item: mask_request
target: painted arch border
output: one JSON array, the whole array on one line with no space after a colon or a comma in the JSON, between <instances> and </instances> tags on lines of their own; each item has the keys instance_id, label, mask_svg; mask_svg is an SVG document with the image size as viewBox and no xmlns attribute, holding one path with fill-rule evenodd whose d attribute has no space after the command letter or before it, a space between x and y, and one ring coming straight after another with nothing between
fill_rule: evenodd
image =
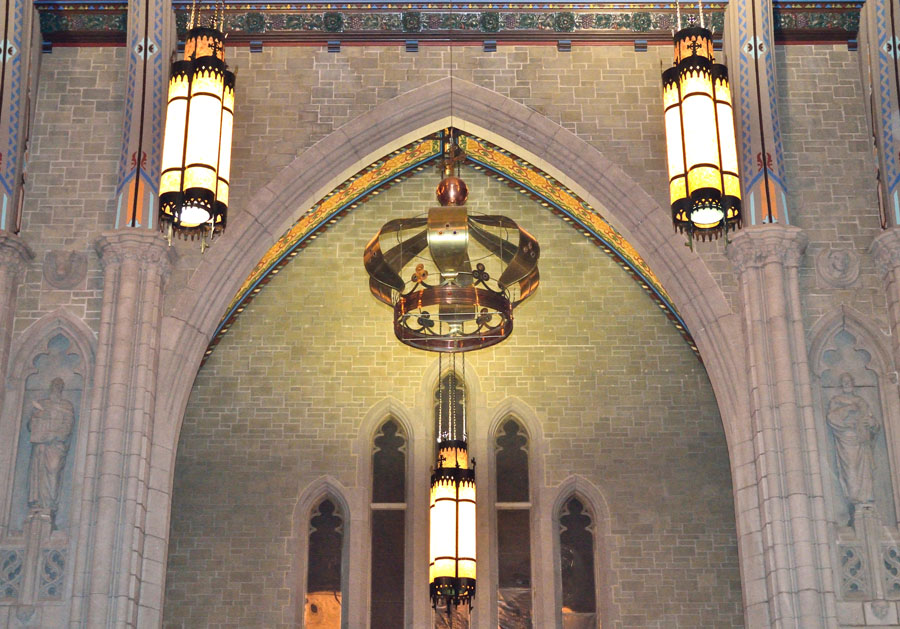
<instances>
[{"instance_id":1,"label":"painted arch border","mask_svg":"<svg viewBox=\"0 0 900 629\"><path fill-rule=\"evenodd\" d=\"M441 144L436 132L432 131L400 148L379 156L370 164L348 177L309 207L272 246L248 276L228 306L204 354L205 361L239 316L271 279L322 233L350 212L385 190L421 172L439 157ZM516 155L515 148L500 147L474 134L462 133L460 140L470 166L515 188L552 212L598 247L628 274L656 303L699 358L697 347L683 319L659 280L630 242L609 223L600 212L569 188L527 160Z\"/></svg>"}]
</instances>

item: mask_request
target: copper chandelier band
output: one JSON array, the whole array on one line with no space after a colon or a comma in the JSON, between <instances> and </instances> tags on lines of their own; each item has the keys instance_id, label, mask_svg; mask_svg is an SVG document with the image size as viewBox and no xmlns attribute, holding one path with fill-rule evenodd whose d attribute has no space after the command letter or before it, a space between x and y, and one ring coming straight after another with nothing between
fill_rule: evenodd
<instances>
[{"instance_id":1,"label":"copper chandelier band","mask_svg":"<svg viewBox=\"0 0 900 629\"><path fill-rule=\"evenodd\" d=\"M441 285L401 295L394 306L394 327L397 338L402 342L413 347L424 350L451 353L492 346L502 341L510 335L513 329L512 306L506 295L488 289L450 285ZM463 323L477 321L479 316L492 319L499 317L500 321L495 326L486 321L474 331L450 336L445 334L445 330L432 331L430 326L422 325L422 318L442 328L449 325L458 325L461 330ZM451 315L436 315L432 320L430 313L437 306L438 313L441 309L451 310L453 306L473 306L469 312L459 311ZM421 327L417 329L410 327L410 321L418 323Z\"/></svg>"}]
</instances>

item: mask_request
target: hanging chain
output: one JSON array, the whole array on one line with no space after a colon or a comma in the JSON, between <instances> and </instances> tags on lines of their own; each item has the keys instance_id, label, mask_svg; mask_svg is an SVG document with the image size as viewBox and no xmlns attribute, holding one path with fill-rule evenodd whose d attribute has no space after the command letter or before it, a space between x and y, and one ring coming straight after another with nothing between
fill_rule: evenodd
<instances>
[{"instance_id":1,"label":"hanging chain","mask_svg":"<svg viewBox=\"0 0 900 629\"><path fill-rule=\"evenodd\" d=\"M450 401L451 405L450 412L450 419L451 423L450 430L451 439L455 441L458 437L456 427L457 386L456 369L456 354L455 351L452 355L452 368L451 375L448 376L448 382L451 386L451 397Z\"/></svg>"},{"instance_id":2,"label":"hanging chain","mask_svg":"<svg viewBox=\"0 0 900 629\"><path fill-rule=\"evenodd\" d=\"M443 375L442 360L442 353L439 353L438 387L438 430L437 441L440 442L444 440L444 419L443 415L444 399Z\"/></svg>"},{"instance_id":3,"label":"hanging chain","mask_svg":"<svg viewBox=\"0 0 900 629\"><path fill-rule=\"evenodd\" d=\"M462 383L463 389L462 412L462 432L463 440L467 441L467 417L466 410L467 404L466 373L466 363L465 354L463 354L461 358L462 364Z\"/></svg>"}]
</instances>

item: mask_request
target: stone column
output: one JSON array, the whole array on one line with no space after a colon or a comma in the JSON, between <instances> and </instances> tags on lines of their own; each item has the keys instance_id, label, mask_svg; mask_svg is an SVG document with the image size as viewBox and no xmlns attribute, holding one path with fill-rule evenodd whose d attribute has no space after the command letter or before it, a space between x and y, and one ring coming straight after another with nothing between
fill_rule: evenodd
<instances>
[{"instance_id":1,"label":"stone column","mask_svg":"<svg viewBox=\"0 0 900 629\"><path fill-rule=\"evenodd\" d=\"M41 39L37 14L32 0L3 0L0 4L0 90L0 145L3 149L0 161L0 230L18 232L23 191L25 154L34 109L32 103L36 100L37 80L41 47Z\"/></svg>"},{"instance_id":2,"label":"stone column","mask_svg":"<svg viewBox=\"0 0 900 629\"><path fill-rule=\"evenodd\" d=\"M777 91L774 46L772 0L735 0L728 3L725 21L724 44L732 91L743 194L743 219L745 226L766 223L790 223L787 204L784 159L776 97Z\"/></svg>"},{"instance_id":3,"label":"stone column","mask_svg":"<svg viewBox=\"0 0 900 629\"><path fill-rule=\"evenodd\" d=\"M900 132L898 128L900 112L900 92L898 66L900 35L900 5L897 0L868 0L863 6L860 13L859 44L859 59L866 109L878 165L877 182L883 228L888 225L900 226Z\"/></svg>"},{"instance_id":4,"label":"stone column","mask_svg":"<svg viewBox=\"0 0 900 629\"><path fill-rule=\"evenodd\" d=\"M740 308L745 336L747 379L743 384L749 388L751 411L750 418L757 479L769 615L772 627L837 627L835 599L831 573L822 478L820 470L806 346L801 316L797 267L808 240L799 228L780 225L767 225L740 231L726 250L739 275Z\"/></svg>"},{"instance_id":5,"label":"stone column","mask_svg":"<svg viewBox=\"0 0 900 629\"><path fill-rule=\"evenodd\" d=\"M17 290L23 273L28 263L34 258L34 254L21 238L11 233L0 230L0 409L3 408L4 399L6 388L6 379L17 297Z\"/></svg>"},{"instance_id":6,"label":"stone column","mask_svg":"<svg viewBox=\"0 0 900 629\"><path fill-rule=\"evenodd\" d=\"M170 60L175 41L174 15L171 2L159 0L129 0L127 30L128 69L126 75L125 118L116 192L116 228L137 227L156 229L157 202Z\"/></svg>"},{"instance_id":7,"label":"stone column","mask_svg":"<svg viewBox=\"0 0 900 629\"><path fill-rule=\"evenodd\" d=\"M91 423L84 483L85 517L79 532L75 590L72 621L90 627L135 626L142 592L142 568L149 482L149 464L156 396L156 381L164 284L173 262L174 253L161 234L154 231L130 229L104 233L94 244L104 269L104 289L91 406Z\"/></svg>"}]
</instances>

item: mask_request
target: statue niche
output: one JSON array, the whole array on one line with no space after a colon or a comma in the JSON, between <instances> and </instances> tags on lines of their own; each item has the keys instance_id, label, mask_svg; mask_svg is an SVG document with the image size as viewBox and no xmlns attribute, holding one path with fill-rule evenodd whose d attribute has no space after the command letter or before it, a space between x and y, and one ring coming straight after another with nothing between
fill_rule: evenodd
<instances>
[{"instance_id":1,"label":"statue niche","mask_svg":"<svg viewBox=\"0 0 900 629\"><path fill-rule=\"evenodd\" d=\"M819 371L828 447L828 460L830 464L837 525L853 526L855 515L862 509L874 509L885 525L896 525L887 449L883 425L878 374L870 368L871 354L863 349L858 348L855 336L843 328L834 335L823 354Z\"/></svg>"},{"instance_id":2,"label":"statue niche","mask_svg":"<svg viewBox=\"0 0 900 629\"><path fill-rule=\"evenodd\" d=\"M73 458L70 454L73 445L82 397L84 360L68 336L58 331L46 343L32 361L33 369L26 379L21 414L21 427L18 440L10 526L12 530L21 530L29 513L41 512L50 514L56 529L66 528L68 520L68 495L71 491Z\"/></svg>"}]
</instances>

